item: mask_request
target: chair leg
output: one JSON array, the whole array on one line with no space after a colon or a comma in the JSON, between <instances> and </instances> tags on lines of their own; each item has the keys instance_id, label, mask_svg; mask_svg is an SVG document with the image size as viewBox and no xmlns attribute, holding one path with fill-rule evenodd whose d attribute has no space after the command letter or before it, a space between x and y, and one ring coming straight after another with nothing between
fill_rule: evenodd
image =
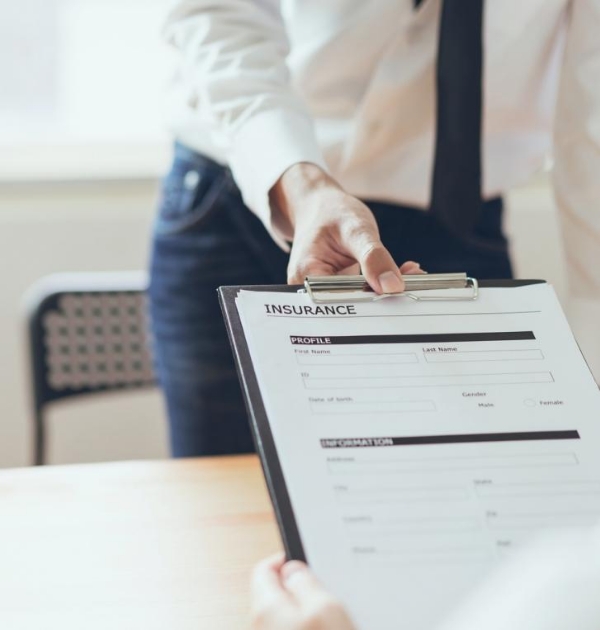
<instances>
[{"instance_id":1,"label":"chair leg","mask_svg":"<svg viewBox=\"0 0 600 630\"><path fill-rule=\"evenodd\" d=\"M35 412L34 423L34 465L37 466L45 465L45 438L46 436L44 416L40 409Z\"/></svg>"}]
</instances>

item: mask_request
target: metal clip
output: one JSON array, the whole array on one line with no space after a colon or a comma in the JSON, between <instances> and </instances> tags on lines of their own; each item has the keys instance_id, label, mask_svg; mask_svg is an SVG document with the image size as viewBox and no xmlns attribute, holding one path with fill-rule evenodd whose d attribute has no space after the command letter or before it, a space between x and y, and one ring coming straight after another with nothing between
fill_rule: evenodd
<instances>
[{"instance_id":1,"label":"metal clip","mask_svg":"<svg viewBox=\"0 0 600 630\"><path fill-rule=\"evenodd\" d=\"M344 276L312 276L306 277L304 284L305 289L300 291L306 292L314 303L323 304L345 302L357 302L376 301L390 297L406 297L416 301L472 301L477 299L479 294L479 287L476 279L468 277L466 273L448 273L446 274L430 274L408 275L403 276L405 287L405 292L379 295L375 294L362 275ZM470 293L466 295L438 295L432 296L416 295L412 292L435 290L446 290L448 289L471 289Z\"/></svg>"}]
</instances>

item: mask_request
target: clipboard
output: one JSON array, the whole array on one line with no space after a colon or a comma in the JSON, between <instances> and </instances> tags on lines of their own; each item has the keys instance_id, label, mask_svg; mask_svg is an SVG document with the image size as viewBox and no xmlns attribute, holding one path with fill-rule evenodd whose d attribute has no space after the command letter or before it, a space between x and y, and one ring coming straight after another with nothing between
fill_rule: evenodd
<instances>
[{"instance_id":1,"label":"clipboard","mask_svg":"<svg viewBox=\"0 0 600 630\"><path fill-rule=\"evenodd\" d=\"M314 290L316 282L322 279L308 279L304 286L298 285L273 285L227 286L219 287L218 294L250 422L251 430L270 496L287 559L307 561L292 504L289 495L272 433L241 321L235 302L240 290L247 291L293 293ZM475 281L478 288L515 288L537 284L544 284L546 280L532 279L519 280L485 280ZM363 276L336 277L339 285L347 295L348 290L363 292L366 288ZM472 280L464 274L438 274L438 280L441 275L461 276L462 287L469 288L470 284L465 285L465 280ZM415 291L424 289L414 284L407 289ZM330 286L318 290L330 292ZM442 287L436 285L425 288L438 289ZM412 276L404 276L405 281Z\"/></svg>"}]
</instances>

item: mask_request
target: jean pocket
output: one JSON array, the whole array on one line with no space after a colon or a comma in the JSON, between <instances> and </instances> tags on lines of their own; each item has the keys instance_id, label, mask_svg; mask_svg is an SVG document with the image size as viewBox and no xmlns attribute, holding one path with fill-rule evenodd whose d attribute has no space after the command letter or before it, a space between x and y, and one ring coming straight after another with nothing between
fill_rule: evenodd
<instances>
[{"instance_id":1,"label":"jean pocket","mask_svg":"<svg viewBox=\"0 0 600 630\"><path fill-rule=\"evenodd\" d=\"M216 164L200 159L187 159L176 155L170 172L162 181L158 206L158 214L155 224L155 232L160 235L178 234L196 227L209 217L213 212L217 210L229 184L229 180L226 170Z\"/></svg>"}]
</instances>

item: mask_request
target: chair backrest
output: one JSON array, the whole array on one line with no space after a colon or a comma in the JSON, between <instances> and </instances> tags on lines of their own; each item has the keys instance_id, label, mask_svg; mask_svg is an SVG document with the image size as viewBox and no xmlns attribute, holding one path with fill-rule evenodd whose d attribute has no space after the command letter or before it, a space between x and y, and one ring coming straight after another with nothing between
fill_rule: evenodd
<instances>
[{"instance_id":1,"label":"chair backrest","mask_svg":"<svg viewBox=\"0 0 600 630\"><path fill-rule=\"evenodd\" d=\"M54 274L39 281L28 294L28 321L32 391L36 429L36 463L42 463L44 456L44 408L50 403L66 398L119 390L147 387L155 384L146 305L147 275L141 272Z\"/></svg>"}]
</instances>

